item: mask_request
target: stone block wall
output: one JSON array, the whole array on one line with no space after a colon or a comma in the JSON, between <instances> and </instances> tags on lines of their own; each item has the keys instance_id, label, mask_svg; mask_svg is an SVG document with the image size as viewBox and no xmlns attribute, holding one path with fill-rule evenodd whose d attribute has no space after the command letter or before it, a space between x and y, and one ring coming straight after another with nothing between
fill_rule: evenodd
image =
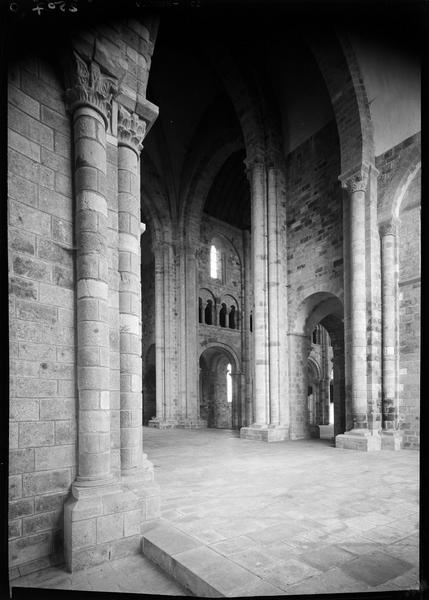
<instances>
[{"instance_id":1,"label":"stone block wall","mask_svg":"<svg viewBox=\"0 0 429 600\"><path fill-rule=\"evenodd\" d=\"M320 291L327 291L342 296L343 284L343 240L342 195L338 178L340 171L339 140L335 123L331 122L292 152L287 159L287 192L288 204L287 219L289 306L290 324L292 328L300 304L307 296Z\"/></svg>"},{"instance_id":2,"label":"stone block wall","mask_svg":"<svg viewBox=\"0 0 429 600\"><path fill-rule=\"evenodd\" d=\"M289 331L297 335L289 335L289 388L291 408L290 421L290 438L295 439L309 436L308 423L307 390L308 386L307 369L307 359L310 349L310 338L304 338L297 321L302 322L306 317L303 301L314 293L327 292L343 299L343 226L342 193L338 179L340 171L339 140L335 123L331 122L293 151L287 158L287 188L288 208L287 215L288 273L288 301Z\"/></svg>"},{"instance_id":3,"label":"stone block wall","mask_svg":"<svg viewBox=\"0 0 429 600\"><path fill-rule=\"evenodd\" d=\"M403 196L398 213L399 222L397 235L398 319L398 328L399 352L398 370L399 427L403 433L403 448L419 449L420 440L420 354L421 322L421 174L419 170L409 184ZM379 179L379 213L382 220L388 219L392 209L393 195L401 191L402 180L400 176L405 166L408 172L413 172L420 155L420 134L410 137L376 158L376 165L380 172Z\"/></svg>"},{"instance_id":4,"label":"stone block wall","mask_svg":"<svg viewBox=\"0 0 429 600\"><path fill-rule=\"evenodd\" d=\"M10 70L8 129L9 178L8 183L10 327L10 413L9 514L10 564L12 575L22 574L62 561L63 503L75 475L76 457L75 315L72 178L71 165L71 123L62 98L63 90L62 83L54 70L39 57L34 56L20 64L12 64Z\"/></svg>"}]
</instances>

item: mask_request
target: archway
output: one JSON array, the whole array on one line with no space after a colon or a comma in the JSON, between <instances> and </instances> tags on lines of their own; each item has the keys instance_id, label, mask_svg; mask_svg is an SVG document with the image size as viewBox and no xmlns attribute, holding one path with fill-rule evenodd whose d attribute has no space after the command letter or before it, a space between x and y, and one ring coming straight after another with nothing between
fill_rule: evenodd
<instances>
[{"instance_id":1,"label":"archway","mask_svg":"<svg viewBox=\"0 0 429 600\"><path fill-rule=\"evenodd\" d=\"M206 349L200 356L199 407L201 421L206 423L208 428L227 429L235 429L239 427L239 375L235 356L226 348L219 346L215 346Z\"/></svg>"},{"instance_id":2,"label":"archway","mask_svg":"<svg viewBox=\"0 0 429 600\"><path fill-rule=\"evenodd\" d=\"M296 380L294 401L291 410L291 420L295 438L312 437L333 437L347 430L346 416L350 411L346 411L344 340L343 305L337 296L327 292L317 292L306 298L300 305L295 324L295 331L292 335L293 351L291 365L292 376ZM331 434L325 427L333 425ZM331 407L331 401L333 405L333 415Z\"/></svg>"}]
</instances>

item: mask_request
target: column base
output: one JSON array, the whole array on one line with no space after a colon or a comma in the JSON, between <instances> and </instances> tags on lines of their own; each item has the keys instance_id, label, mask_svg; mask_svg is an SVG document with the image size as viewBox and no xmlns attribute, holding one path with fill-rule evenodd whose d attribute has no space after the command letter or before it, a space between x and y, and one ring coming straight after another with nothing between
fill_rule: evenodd
<instances>
[{"instance_id":1,"label":"column base","mask_svg":"<svg viewBox=\"0 0 429 600\"><path fill-rule=\"evenodd\" d=\"M207 427L207 421L199 418L195 418L189 417L178 423L177 427L181 428L198 429L206 429Z\"/></svg>"},{"instance_id":2,"label":"column base","mask_svg":"<svg viewBox=\"0 0 429 600\"><path fill-rule=\"evenodd\" d=\"M248 427L242 427L240 430L240 438L244 439L255 440L270 442L274 442L283 441L289 439L289 429L287 426L275 425L265 425L253 424Z\"/></svg>"},{"instance_id":3,"label":"column base","mask_svg":"<svg viewBox=\"0 0 429 600\"><path fill-rule=\"evenodd\" d=\"M177 421L173 419L164 419L157 417L155 417L148 421L148 426L153 428L164 429L171 429L177 427Z\"/></svg>"},{"instance_id":4,"label":"column base","mask_svg":"<svg viewBox=\"0 0 429 600\"><path fill-rule=\"evenodd\" d=\"M321 439L332 439L334 436L334 426L332 425L319 425L320 440Z\"/></svg>"},{"instance_id":5,"label":"column base","mask_svg":"<svg viewBox=\"0 0 429 600\"><path fill-rule=\"evenodd\" d=\"M313 439L320 439L321 435L321 431L319 425L310 425L309 428L310 437Z\"/></svg>"},{"instance_id":6,"label":"column base","mask_svg":"<svg viewBox=\"0 0 429 600\"><path fill-rule=\"evenodd\" d=\"M153 473L149 479L147 470L142 469L139 474L127 475L120 481L105 486L91 487L81 487L75 482L72 486L72 495L64 504L64 544L66 567L71 572L140 552L141 539L144 525L147 521L160 518L160 495L159 486L153 480Z\"/></svg>"},{"instance_id":7,"label":"column base","mask_svg":"<svg viewBox=\"0 0 429 600\"><path fill-rule=\"evenodd\" d=\"M340 434L335 437L335 446L338 448L355 450L367 452L381 450L381 436L377 433L372 433L366 429L353 429L343 434Z\"/></svg>"},{"instance_id":8,"label":"column base","mask_svg":"<svg viewBox=\"0 0 429 600\"><path fill-rule=\"evenodd\" d=\"M383 430L381 433L381 450L390 450L397 451L402 449L403 445L403 432L396 430Z\"/></svg>"}]
</instances>

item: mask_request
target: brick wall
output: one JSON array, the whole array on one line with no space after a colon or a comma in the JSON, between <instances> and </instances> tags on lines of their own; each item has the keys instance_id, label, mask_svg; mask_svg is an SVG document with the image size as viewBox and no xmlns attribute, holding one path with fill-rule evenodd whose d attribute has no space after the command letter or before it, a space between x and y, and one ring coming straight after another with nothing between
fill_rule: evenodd
<instances>
[{"instance_id":1,"label":"brick wall","mask_svg":"<svg viewBox=\"0 0 429 600\"><path fill-rule=\"evenodd\" d=\"M9 507L10 567L18 567L21 574L62 560L62 505L75 475L76 443L75 319L72 180L70 153L71 124L62 99L62 85L53 68L35 56L21 64L12 65L10 72L8 127L9 176L8 189L10 318L10 478Z\"/></svg>"},{"instance_id":2,"label":"brick wall","mask_svg":"<svg viewBox=\"0 0 429 600\"><path fill-rule=\"evenodd\" d=\"M341 296L343 287L343 241L342 198L340 184L338 180L340 169L338 136L335 123L331 122L292 152L287 159L287 196L288 200L287 221L289 305L289 311L292 329L297 310L302 301L311 294L320 291L329 291Z\"/></svg>"}]
</instances>

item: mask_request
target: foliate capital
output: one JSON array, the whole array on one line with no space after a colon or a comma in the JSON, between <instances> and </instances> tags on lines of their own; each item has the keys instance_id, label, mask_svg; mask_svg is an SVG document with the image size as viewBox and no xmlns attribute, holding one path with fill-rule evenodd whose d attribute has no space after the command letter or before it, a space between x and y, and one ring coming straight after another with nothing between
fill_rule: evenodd
<instances>
[{"instance_id":1,"label":"foliate capital","mask_svg":"<svg viewBox=\"0 0 429 600\"><path fill-rule=\"evenodd\" d=\"M118 92L118 85L115 79L107 76L102 73L99 65L93 61L88 62L82 59L77 52L73 51L72 62L68 75L70 85L66 89L65 95L69 110L72 112L80 106L90 106L98 111L103 117L107 126L110 119L112 107L112 101Z\"/></svg>"},{"instance_id":2,"label":"foliate capital","mask_svg":"<svg viewBox=\"0 0 429 600\"><path fill-rule=\"evenodd\" d=\"M379 230L381 238L382 237L384 237L388 235L396 236L398 232L398 224L395 220L391 220L391 221L383 223L379 226Z\"/></svg>"},{"instance_id":3,"label":"foliate capital","mask_svg":"<svg viewBox=\"0 0 429 600\"><path fill-rule=\"evenodd\" d=\"M246 158L243 162L245 166L245 172L250 182L251 180L253 171L256 169L265 169L265 155L261 152L259 153L255 153L254 156Z\"/></svg>"},{"instance_id":4,"label":"foliate capital","mask_svg":"<svg viewBox=\"0 0 429 600\"><path fill-rule=\"evenodd\" d=\"M365 192L367 188L368 181L369 175L369 166L363 164L357 169L350 173L346 173L339 176L339 179L341 183L343 188L348 190L350 194L351 193L360 192Z\"/></svg>"},{"instance_id":5,"label":"foliate capital","mask_svg":"<svg viewBox=\"0 0 429 600\"><path fill-rule=\"evenodd\" d=\"M118 141L119 145L124 145L129 147L139 155L143 147L142 142L146 133L146 124L145 120L139 117L136 113L132 113L126 109L121 105L118 106Z\"/></svg>"}]
</instances>

